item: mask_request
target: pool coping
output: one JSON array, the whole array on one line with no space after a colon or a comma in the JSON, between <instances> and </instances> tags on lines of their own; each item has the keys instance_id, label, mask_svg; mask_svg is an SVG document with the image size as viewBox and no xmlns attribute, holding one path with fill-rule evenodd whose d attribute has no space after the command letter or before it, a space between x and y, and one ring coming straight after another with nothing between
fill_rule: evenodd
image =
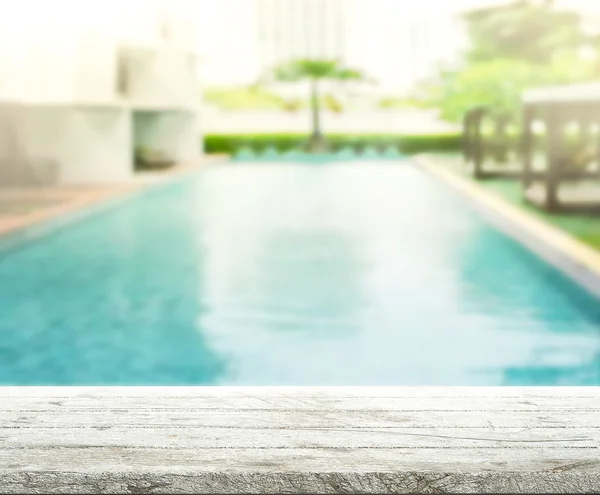
<instances>
[{"instance_id":1,"label":"pool coping","mask_svg":"<svg viewBox=\"0 0 600 495\"><path fill-rule=\"evenodd\" d=\"M514 239L568 276L600 299L600 253L564 231L507 202L478 184L445 169L444 165L430 155L422 154L414 157L413 162L421 169L443 182L468 199L474 208L497 229Z\"/></svg>"},{"instance_id":2,"label":"pool coping","mask_svg":"<svg viewBox=\"0 0 600 495\"><path fill-rule=\"evenodd\" d=\"M171 170L144 178L140 177L128 183L115 184L101 191L94 191L80 198L32 213L17 221L6 229L0 229L0 257L25 244L42 237L64 227L72 225L93 215L110 209L151 190L158 189L178 182L197 172L207 166L228 161L230 155L218 154L204 156L199 163L194 165L183 165L175 167Z\"/></svg>"}]
</instances>

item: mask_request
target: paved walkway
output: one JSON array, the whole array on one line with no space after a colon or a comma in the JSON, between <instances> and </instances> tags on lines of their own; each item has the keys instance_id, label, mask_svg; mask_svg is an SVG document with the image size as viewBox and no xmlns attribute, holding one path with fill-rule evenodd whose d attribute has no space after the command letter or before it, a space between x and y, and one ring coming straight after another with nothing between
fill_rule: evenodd
<instances>
[{"instance_id":1,"label":"paved walkway","mask_svg":"<svg viewBox=\"0 0 600 495\"><path fill-rule=\"evenodd\" d=\"M578 180L574 182L569 182L565 181L560 184L559 193L560 200L566 205L573 204L581 204L598 205L600 202L600 182L593 179L591 180ZM472 167L464 164L461 155L443 155L436 156L436 160L443 162L443 165L458 175L468 178L472 178ZM536 182L524 193L533 203L541 205L544 204L546 191L544 182ZM522 172L522 165L515 163L505 165L495 164L485 164L485 171L493 173L510 171L513 172ZM543 171L545 166L544 160L538 160L534 165L534 170L539 171Z\"/></svg>"},{"instance_id":2,"label":"paved walkway","mask_svg":"<svg viewBox=\"0 0 600 495\"><path fill-rule=\"evenodd\" d=\"M43 188L38 187L22 188L0 188L0 236L59 216L104 201L118 197L169 179L179 175L193 172L202 166L227 159L222 155L206 156L199 164L177 166L166 171L156 172L147 172L136 174L131 182L106 186L82 186Z\"/></svg>"}]
</instances>

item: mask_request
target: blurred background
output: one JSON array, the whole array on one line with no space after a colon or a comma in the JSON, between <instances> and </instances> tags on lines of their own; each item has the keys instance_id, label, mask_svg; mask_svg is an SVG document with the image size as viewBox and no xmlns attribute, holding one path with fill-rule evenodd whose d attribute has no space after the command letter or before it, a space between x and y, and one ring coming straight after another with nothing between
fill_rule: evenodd
<instances>
[{"instance_id":1,"label":"blurred background","mask_svg":"<svg viewBox=\"0 0 600 495\"><path fill-rule=\"evenodd\" d=\"M336 59L367 74L377 83L329 89L346 109L344 116L326 119L331 132L443 132L455 129L465 110L476 103L491 103L500 98L517 100L522 89L548 82L559 83L593 79L597 75L598 29L600 18L600 4L591 0L536 1L460 0L410 2L397 0L198 0L200 75L205 104L204 129L208 132L280 131L299 132L307 120L289 114L285 109L304 112L303 86L286 84L258 87L254 84L269 67L297 58Z\"/></svg>"},{"instance_id":2,"label":"blurred background","mask_svg":"<svg viewBox=\"0 0 600 495\"><path fill-rule=\"evenodd\" d=\"M600 5L593 0L458 0L409 2L401 0L113 0L84 5L74 0L25 0L7 10L0 19L0 181L16 184L58 184L126 181L148 155L163 155L174 163L198 158L198 142L207 153L231 153L250 134L262 134L262 141L275 145L309 131L313 114L309 94L310 67L303 77L283 77L275 72L296 61L336 62L319 86L319 116L324 132L331 134L407 136L423 136L428 146L406 145L411 149L434 149L442 134L453 135L455 149L466 111L476 105L518 108L522 92L532 87L596 80L600 66Z\"/></svg>"},{"instance_id":3,"label":"blurred background","mask_svg":"<svg viewBox=\"0 0 600 495\"><path fill-rule=\"evenodd\" d=\"M599 292L600 239L600 0L412 0L24 0L4 3L0 19L0 384L469 385L600 385ZM473 198L509 215L531 243L480 215ZM570 263L548 263L547 246L558 249Z\"/></svg>"}]
</instances>

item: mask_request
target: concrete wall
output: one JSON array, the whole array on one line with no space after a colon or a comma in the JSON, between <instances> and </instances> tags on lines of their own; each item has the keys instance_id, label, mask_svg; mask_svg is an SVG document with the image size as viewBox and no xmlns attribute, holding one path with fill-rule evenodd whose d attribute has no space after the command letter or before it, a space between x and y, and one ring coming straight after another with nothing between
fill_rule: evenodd
<instances>
[{"instance_id":1,"label":"concrete wall","mask_svg":"<svg viewBox=\"0 0 600 495\"><path fill-rule=\"evenodd\" d=\"M143 61L141 74L136 75L134 85L144 101L160 97L165 87L170 91L169 98L184 93L183 100L186 105L190 102L191 86L196 84L197 74L192 55L197 51L194 0L105 0L101 2L84 2L72 0L53 0L47 3L36 0L20 0L4 11L0 17L0 100L27 102L32 104L93 103L113 103L117 97L115 80L120 46L155 55ZM142 81L144 76L150 77L146 83Z\"/></svg>"},{"instance_id":2,"label":"concrete wall","mask_svg":"<svg viewBox=\"0 0 600 495\"><path fill-rule=\"evenodd\" d=\"M14 104L10 104L0 106L0 186L18 184L24 182L24 165L25 157L21 141L20 124L22 113L20 105Z\"/></svg>"},{"instance_id":3,"label":"concrete wall","mask_svg":"<svg viewBox=\"0 0 600 495\"><path fill-rule=\"evenodd\" d=\"M127 181L133 174L132 153L131 118L128 110L121 108L99 109L76 109L69 107L14 107L4 106L0 111L0 185L41 186L100 184Z\"/></svg>"},{"instance_id":4,"label":"concrete wall","mask_svg":"<svg viewBox=\"0 0 600 495\"><path fill-rule=\"evenodd\" d=\"M199 91L195 75L195 59L186 53L169 48L164 48L156 51L130 50L127 55L128 65L128 96L133 105L137 107L146 107L150 109L163 107L168 109L196 107L198 102L198 95Z\"/></svg>"},{"instance_id":5,"label":"concrete wall","mask_svg":"<svg viewBox=\"0 0 600 495\"><path fill-rule=\"evenodd\" d=\"M77 109L68 111L68 120L60 150L61 163L60 172L60 183L65 185L76 184L96 184L122 182L131 179L133 172L133 154L131 117L129 109Z\"/></svg>"},{"instance_id":6,"label":"concrete wall","mask_svg":"<svg viewBox=\"0 0 600 495\"><path fill-rule=\"evenodd\" d=\"M194 0L105 0L101 2L85 2L73 0L54 0L50 2L22 0L0 15L0 185L61 185L115 183L129 180L133 172L133 129L137 125L133 115L135 110L164 110L166 115L156 115L150 130L138 132L154 148L164 148L177 160L197 159L199 155L198 96L194 10ZM128 91L121 93L118 83L123 53L127 53Z\"/></svg>"},{"instance_id":7,"label":"concrete wall","mask_svg":"<svg viewBox=\"0 0 600 495\"><path fill-rule=\"evenodd\" d=\"M123 96L118 93L117 79L120 51L116 39L104 35L100 30L88 30L80 35L77 42L74 63L76 70L73 100L81 102L90 102L96 104L113 104Z\"/></svg>"}]
</instances>

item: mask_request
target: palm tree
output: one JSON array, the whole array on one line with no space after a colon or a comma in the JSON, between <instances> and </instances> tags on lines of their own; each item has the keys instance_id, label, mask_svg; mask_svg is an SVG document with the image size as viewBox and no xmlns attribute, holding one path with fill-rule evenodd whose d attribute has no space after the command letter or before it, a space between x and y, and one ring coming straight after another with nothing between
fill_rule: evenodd
<instances>
[{"instance_id":1,"label":"palm tree","mask_svg":"<svg viewBox=\"0 0 600 495\"><path fill-rule=\"evenodd\" d=\"M356 81L367 81L366 76L360 71L343 66L338 60L307 59L299 59L287 62L277 66L269 73L267 80L272 81L296 83L302 81L308 81L310 85L310 104L312 119L312 130L307 147L309 152L321 152L327 150L327 144L321 128L320 112L321 108L321 98L319 92L319 83L324 80L332 80L341 82ZM330 96L329 100L329 107L332 101Z\"/></svg>"}]
</instances>

